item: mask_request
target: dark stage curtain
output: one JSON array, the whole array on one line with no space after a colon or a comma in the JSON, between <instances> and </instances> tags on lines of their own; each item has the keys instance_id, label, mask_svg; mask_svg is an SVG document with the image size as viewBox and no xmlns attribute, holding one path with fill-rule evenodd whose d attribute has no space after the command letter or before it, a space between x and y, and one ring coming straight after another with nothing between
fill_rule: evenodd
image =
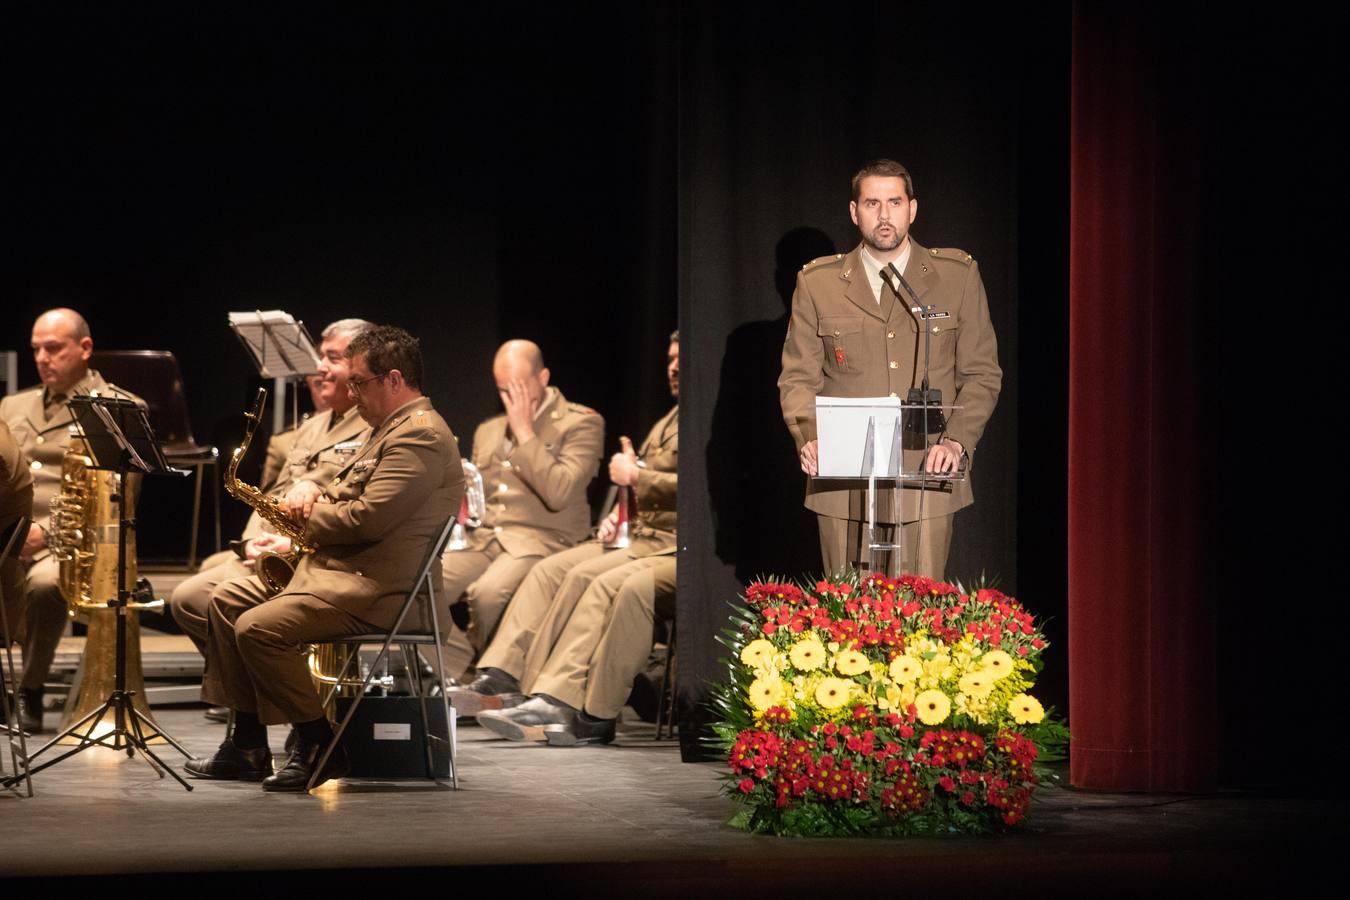
<instances>
[{"instance_id":1,"label":"dark stage curtain","mask_svg":"<svg viewBox=\"0 0 1350 900\"><path fill-rule=\"evenodd\" d=\"M1200 185L1193 72L1182 29L1156 29L1157 20L1134 9L1083 3L1076 6L1072 33L1069 480L1069 634L1073 785L1106 790L1191 791L1213 788L1217 777L1215 621L1206 533L1208 448L1199 389L1207 360L1202 343L1197 223Z\"/></svg>"}]
</instances>

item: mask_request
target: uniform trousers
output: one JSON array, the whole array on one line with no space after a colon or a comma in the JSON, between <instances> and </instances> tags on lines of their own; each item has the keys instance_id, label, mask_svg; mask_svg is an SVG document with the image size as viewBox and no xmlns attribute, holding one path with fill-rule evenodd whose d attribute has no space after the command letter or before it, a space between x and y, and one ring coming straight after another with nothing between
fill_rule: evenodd
<instances>
[{"instance_id":1,"label":"uniform trousers","mask_svg":"<svg viewBox=\"0 0 1350 900\"><path fill-rule=\"evenodd\" d=\"M457 678L467 670L492 639L511 599L532 568L545 557L539 556L512 556L494 539L481 548L445 552L442 556L444 591L437 613L443 648L442 652L447 674ZM462 597L467 600L470 610L470 622L467 632L455 626L447 609Z\"/></svg>"},{"instance_id":2,"label":"uniform trousers","mask_svg":"<svg viewBox=\"0 0 1350 900\"><path fill-rule=\"evenodd\" d=\"M6 591L7 613L11 628L16 636L22 636L24 665L20 684L24 689L35 690L43 688L53 662L56 651L69 619L68 605L59 585L59 568L56 559L49 553L29 566L25 576L21 603L13 603Z\"/></svg>"},{"instance_id":3,"label":"uniform trousers","mask_svg":"<svg viewBox=\"0 0 1350 900\"><path fill-rule=\"evenodd\" d=\"M210 603L202 692L203 701L241 711L256 713L264 725L312 721L324 715L319 693L309 673L307 656L303 645L392 627L401 604L392 604L385 622L367 622L311 594L284 592L268 600L263 585L255 576L225 582L217 588Z\"/></svg>"},{"instance_id":4,"label":"uniform trousers","mask_svg":"<svg viewBox=\"0 0 1350 900\"><path fill-rule=\"evenodd\" d=\"M479 661L479 668L496 668L516 678L525 694L539 692L534 685L584 595L594 588L598 600L587 609L607 609L628 576L648 567L656 557L634 558L634 548L607 551L599 541L592 541L547 557L535 566L517 591L492 642ZM598 621L593 614L582 619L597 630L603 627L603 613Z\"/></svg>"},{"instance_id":5,"label":"uniform trousers","mask_svg":"<svg viewBox=\"0 0 1350 900\"><path fill-rule=\"evenodd\" d=\"M219 585L227 581L249 577L253 572L252 568L245 565L233 551L222 551L228 556L216 555L208 558L197 573L179 584L172 593L169 602L169 607L175 621L193 641L200 653L206 654L207 625L211 599L214 592Z\"/></svg>"},{"instance_id":6,"label":"uniform trousers","mask_svg":"<svg viewBox=\"0 0 1350 900\"><path fill-rule=\"evenodd\" d=\"M952 532L952 515L945 515L922 520L922 532L918 522L902 524L902 557L898 571L927 576L939 581L943 580ZM856 565L863 570L869 570L865 522L817 515L824 571L831 574ZM892 542L894 526L877 523L878 542ZM882 556L880 569L884 570L886 556Z\"/></svg>"},{"instance_id":7,"label":"uniform trousers","mask_svg":"<svg viewBox=\"0 0 1350 900\"><path fill-rule=\"evenodd\" d=\"M527 689L530 694L546 694L598 718L616 719L629 697L635 676L646 667L652 645L654 617L658 614L667 619L673 618L676 586L676 558L670 554L634 560L596 579L581 597L542 668ZM624 575L616 590L610 593L614 579Z\"/></svg>"}]
</instances>

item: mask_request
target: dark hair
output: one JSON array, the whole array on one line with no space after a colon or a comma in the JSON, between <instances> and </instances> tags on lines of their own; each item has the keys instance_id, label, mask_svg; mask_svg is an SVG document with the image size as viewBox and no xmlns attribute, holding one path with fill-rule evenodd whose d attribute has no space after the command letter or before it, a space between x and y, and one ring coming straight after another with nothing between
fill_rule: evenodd
<instances>
[{"instance_id":1,"label":"dark hair","mask_svg":"<svg viewBox=\"0 0 1350 900\"><path fill-rule=\"evenodd\" d=\"M365 354L372 375L383 376L395 369L399 370L408 386L416 390L421 390L423 369L419 340L406 331L395 326L376 326L352 338L345 354L353 360L359 354Z\"/></svg>"},{"instance_id":2,"label":"dark hair","mask_svg":"<svg viewBox=\"0 0 1350 900\"><path fill-rule=\"evenodd\" d=\"M871 177L897 177L903 180L907 197L911 200L915 199L912 177L906 168L898 162L888 159L878 159L868 163L853 176L851 187L852 191L852 200L856 202L860 196L861 184L864 178Z\"/></svg>"}]
</instances>

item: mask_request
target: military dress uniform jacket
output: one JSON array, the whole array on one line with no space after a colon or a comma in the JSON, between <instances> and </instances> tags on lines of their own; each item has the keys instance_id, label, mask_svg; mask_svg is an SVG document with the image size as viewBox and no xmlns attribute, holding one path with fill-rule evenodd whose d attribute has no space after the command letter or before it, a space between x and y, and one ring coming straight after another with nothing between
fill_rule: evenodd
<instances>
[{"instance_id":1,"label":"military dress uniform jacket","mask_svg":"<svg viewBox=\"0 0 1350 900\"><path fill-rule=\"evenodd\" d=\"M515 558L545 556L571 546L584 538L591 527L591 511L587 495L588 486L599 470L603 450L604 420L598 413L584 405L569 403L557 388L550 388L534 419L535 438L521 445L509 439L505 414L484 421L475 431L472 461L482 475L486 507L481 524L470 536L470 547L479 551L495 538L506 553Z\"/></svg>"},{"instance_id":2,"label":"military dress uniform jacket","mask_svg":"<svg viewBox=\"0 0 1350 900\"><path fill-rule=\"evenodd\" d=\"M4 550L4 543L10 536L11 529L18 519L31 513L33 494L33 481L26 457L4 423L0 420L0 550ZM5 612L10 628L16 628L22 595L23 575L18 558L27 534L26 529L23 534L17 536L10 554L0 565L0 594L5 604ZM6 646L7 634L0 634L0 647Z\"/></svg>"},{"instance_id":3,"label":"military dress uniform jacket","mask_svg":"<svg viewBox=\"0 0 1350 900\"><path fill-rule=\"evenodd\" d=\"M640 471L636 489L637 524L632 531L634 556L640 556L675 553L677 532L678 410L678 403L653 426L637 452L640 463Z\"/></svg>"},{"instance_id":4,"label":"military dress uniform jacket","mask_svg":"<svg viewBox=\"0 0 1350 900\"><path fill-rule=\"evenodd\" d=\"M44 412L45 386L37 386L0 399L0 420L5 423L27 459L33 479L33 518L35 523L46 529L50 518L49 504L61 489L63 458L70 444L70 428L74 420L68 406L63 404L48 422ZM69 396L85 395L121 397L145 405L140 398L104 380L96 370L89 370L84 378L71 389ZM35 559L46 555L44 550L35 555Z\"/></svg>"},{"instance_id":5,"label":"military dress uniform jacket","mask_svg":"<svg viewBox=\"0 0 1350 900\"><path fill-rule=\"evenodd\" d=\"M278 436L273 441L284 438L285 455L271 486L266 489L269 495L280 498L299 482L310 481L323 489L343 467L358 454L370 436L371 429L353 406L336 424L332 425L333 411L325 410L312 416L290 431ZM242 536L246 541L267 530L267 522L255 511L250 517ZM273 446L269 442L269 454Z\"/></svg>"},{"instance_id":6,"label":"military dress uniform jacket","mask_svg":"<svg viewBox=\"0 0 1350 900\"><path fill-rule=\"evenodd\" d=\"M813 260L798 273L779 384L782 413L798 449L816 438L815 397L901 397L922 383L924 343L907 295L899 301L886 286L879 305L868 281L860 245L851 252ZM925 306L935 306L925 324L931 331L930 386L941 390L943 402L962 407L950 413L946 435L961 443L971 459L998 398L1002 376L985 291L974 259L961 250L922 248L911 236L912 251L903 275ZM809 479L805 506L823 516L859 520L865 517L861 492L850 482ZM948 515L974 501L968 480L954 483L951 492L925 491L923 518ZM918 519L918 490L904 490L902 521ZM889 491L878 491L878 521L890 522L893 505ZM906 469L916 466L917 453L906 456Z\"/></svg>"},{"instance_id":7,"label":"military dress uniform jacket","mask_svg":"<svg viewBox=\"0 0 1350 900\"><path fill-rule=\"evenodd\" d=\"M415 579L432 541L446 521L457 513L463 492L463 469L452 431L426 397L419 397L396 410L379 426L359 452L332 478L325 490L325 502L316 502L306 525L305 537L319 548L302 559L285 593L309 593L374 625L388 627Z\"/></svg>"}]
</instances>

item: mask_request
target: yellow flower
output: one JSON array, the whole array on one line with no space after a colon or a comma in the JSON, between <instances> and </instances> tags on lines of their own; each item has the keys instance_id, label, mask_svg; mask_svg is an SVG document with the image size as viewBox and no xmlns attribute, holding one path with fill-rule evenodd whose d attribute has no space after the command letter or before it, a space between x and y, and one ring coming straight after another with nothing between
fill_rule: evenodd
<instances>
[{"instance_id":1,"label":"yellow flower","mask_svg":"<svg viewBox=\"0 0 1350 900\"><path fill-rule=\"evenodd\" d=\"M950 715L951 705L949 698L940 690L930 689L919 694L915 700L918 718L926 725L939 725Z\"/></svg>"},{"instance_id":2,"label":"yellow flower","mask_svg":"<svg viewBox=\"0 0 1350 900\"><path fill-rule=\"evenodd\" d=\"M823 644L815 637L808 637L798 642L790 649L789 656L794 667L803 671L809 671L819 668L825 663L826 655L826 650Z\"/></svg>"},{"instance_id":3,"label":"yellow flower","mask_svg":"<svg viewBox=\"0 0 1350 900\"><path fill-rule=\"evenodd\" d=\"M897 682L901 684L912 684L918 677L922 667L918 660L906 654L899 655L891 662L889 670L890 676Z\"/></svg>"},{"instance_id":4,"label":"yellow flower","mask_svg":"<svg viewBox=\"0 0 1350 900\"><path fill-rule=\"evenodd\" d=\"M836 709L846 704L849 700L852 686L852 682L839 678L827 677L822 680L815 693L815 701L824 709Z\"/></svg>"},{"instance_id":5,"label":"yellow flower","mask_svg":"<svg viewBox=\"0 0 1350 900\"><path fill-rule=\"evenodd\" d=\"M991 674L996 681L1012 673L1014 666L1014 660L1009 654L1001 650L993 650L980 657L980 663L983 669Z\"/></svg>"},{"instance_id":6,"label":"yellow flower","mask_svg":"<svg viewBox=\"0 0 1350 900\"><path fill-rule=\"evenodd\" d=\"M866 656L857 650L845 650L837 655L835 659L835 668L841 675L848 676L858 675L868 670L869 662Z\"/></svg>"},{"instance_id":7,"label":"yellow flower","mask_svg":"<svg viewBox=\"0 0 1350 900\"><path fill-rule=\"evenodd\" d=\"M905 707L903 700L904 689L894 683L884 686L884 691L879 690L876 702L878 708L884 710L903 711Z\"/></svg>"},{"instance_id":8,"label":"yellow flower","mask_svg":"<svg viewBox=\"0 0 1350 900\"><path fill-rule=\"evenodd\" d=\"M1035 724L1041 722L1044 716L1044 710L1040 702L1028 694L1022 693L1015 696L1009 701L1008 710L1018 724Z\"/></svg>"},{"instance_id":9,"label":"yellow flower","mask_svg":"<svg viewBox=\"0 0 1350 900\"><path fill-rule=\"evenodd\" d=\"M958 683L961 691L973 698L982 699L988 696L992 690L996 676L986 670L978 670L965 674Z\"/></svg>"},{"instance_id":10,"label":"yellow flower","mask_svg":"<svg viewBox=\"0 0 1350 900\"><path fill-rule=\"evenodd\" d=\"M762 711L781 703L784 696L784 684L779 678L772 676L766 676L757 679L749 685L748 692L751 705L757 710Z\"/></svg>"},{"instance_id":11,"label":"yellow flower","mask_svg":"<svg viewBox=\"0 0 1350 900\"><path fill-rule=\"evenodd\" d=\"M752 668L772 669L772 658L776 650L775 646L770 641L763 639L757 639L752 641L744 647L740 655L741 662Z\"/></svg>"}]
</instances>

